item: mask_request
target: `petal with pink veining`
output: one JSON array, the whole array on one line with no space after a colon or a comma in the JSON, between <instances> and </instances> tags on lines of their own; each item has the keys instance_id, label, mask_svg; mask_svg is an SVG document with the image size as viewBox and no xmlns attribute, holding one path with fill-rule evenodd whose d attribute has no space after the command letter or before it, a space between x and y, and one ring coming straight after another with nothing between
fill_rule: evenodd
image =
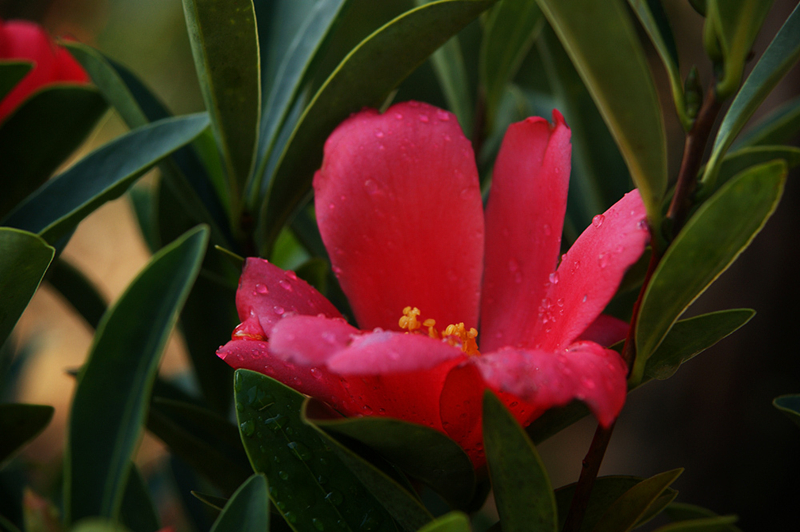
<instances>
[{"instance_id":1,"label":"petal with pink veining","mask_svg":"<svg viewBox=\"0 0 800 532\"><path fill-rule=\"evenodd\" d=\"M563 258L553 278L546 297L542 301L538 309L540 315L534 335L536 348L551 351L557 351L565 348L579 337L601 313L616 291L627 269L639 259L649 239L645 209L638 191L634 190L626 195L603 214L596 216L592 224L583 232Z\"/></svg>"},{"instance_id":2,"label":"petal with pink veining","mask_svg":"<svg viewBox=\"0 0 800 532\"><path fill-rule=\"evenodd\" d=\"M464 322L470 327L477 325L484 238L482 207L477 171L470 142L464 137L454 115L426 104L408 102L394 105L382 115L370 109L353 115L335 130L326 143L322 166L314 178L316 215L321 234L335 271L361 328L398 330L398 321L405 306L418 306L426 318L432 318L442 325Z\"/></svg>"},{"instance_id":3,"label":"petal with pink veining","mask_svg":"<svg viewBox=\"0 0 800 532\"><path fill-rule=\"evenodd\" d=\"M503 346L530 346L533 331L538 319L538 306L544 297L549 275L554 271L557 261L566 206L571 154L570 131L559 112L553 111L555 123L552 127L544 118L531 118L509 126L495 164L486 214L486 241L485 272L481 310L481 350L491 351Z\"/></svg>"}]
</instances>

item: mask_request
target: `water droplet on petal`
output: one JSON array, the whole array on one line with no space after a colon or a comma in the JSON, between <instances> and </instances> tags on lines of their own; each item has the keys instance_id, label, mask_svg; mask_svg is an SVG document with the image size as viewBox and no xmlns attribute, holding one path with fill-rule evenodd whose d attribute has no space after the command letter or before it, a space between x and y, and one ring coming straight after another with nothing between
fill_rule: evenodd
<instances>
[{"instance_id":1,"label":"water droplet on petal","mask_svg":"<svg viewBox=\"0 0 800 532\"><path fill-rule=\"evenodd\" d=\"M397 120L401 120L403 119L403 115L400 113L395 113L395 115L394 115Z\"/></svg>"},{"instance_id":2,"label":"water droplet on petal","mask_svg":"<svg viewBox=\"0 0 800 532\"><path fill-rule=\"evenodd\" d=\"M274 306L273 309L274 313L280 316L284 314L285 310L283 307L279 306Z\"/></svg>"},{"instance_id":3,"label":"water droplet on petal","mask_svg":"<svg viewBox=\"0 0 800 532\"><path fill-rule=\"evenodd\" d=\"M290 270L286 272L286 276L290 279L294 281L296 281L298 278L295 272Z\"/></svg>"},{"instance_id":4,"label":"water droplet on petal","mask_svg":"<svg viewBox=\"0 0 800 532\"><path fill-rule=\"evenodd\" d=\"M549 282L554 285L559 283L559 276L558 272L552 272L549 276Z\"/></svg>"},{"instance_id":5,"label":"water droplet on petal","mask_svg":"<svg viewBox=\"0 0 800 532\"><path fill-rule=\"evenodd\" d=\"M547 236L550 236L552 232L552 230L550 224L544 224L543 227L544 234Z\"/></svg>"},{"instance_id":6,"label":"water droplet on petal","mask_svg":"<svg viewBox=\"0 0 800 532\"><path fill-rule=\"evenodd\" d=\"M444 110L438 109L436 113L438 119L442 121L449 121L450 117L450 114Z\"/></svg>"},{"instance_id":7,"label":"water droplet on petal","mask_svg":"<svg viewBox=\"0 0 800 532\"><path fill-rule=\"evenodd\" d=\"M429 117L428 116L423 114L424 115L419 115L419 118L420 122L427 123L428 123L429 119Z\"/></svg>"},{"instance_id":8,"label":"water droplet on petal","mask_svg":"<svg viewBox=\"0 0 800 532\"><path fill-rule=\"evenodd\" d=\"M384 133L380 130L376 130L375 132L375 136L378 138L382 138L384 137Z\"/></svg>"},{"instance_id":9,"label":"water droplet on petal","mask_svg":"<svg viewBox=\"0 0 800 532\"><path fill-rule=\"evenodd\" d=\"M268 293L268 289L266 285L259 283L255 285L255 288L256 292L263 295Z\"/></svg>"},{"instance_id":10,"label":"water droplet on petal","mask_svg":"<svg viewBox=\"0 0 800 532\"><path fill-rule=\"evenodd\" d=\"M293 288L290 282L284 279L278 280L278 284L284 289L289 292L293 292Z\"/></svg>"},{"instance_id":11,"label":"water droplet on petal","mask_svg":"<svg viewBox=\"0 0 800 532\"><path fill-rule=\"evenodd\" d=\"M378 187L377 183L373 180L371 179L367 179L364 184L364 185L366 189L369 194L374 194L378 192Z\"/></svg>"},{"instance_id":12,"label":"water droplet on petal","mask_svg":"<svg viewBox=\"0 0 800 532\"><path fill-rule=\"evenodd\" d=\"M608 264L608 253L602 252L598 255L598 260L600 268L605 268Z\"/></svg>"},{"instance_id":13,"label":"water droplet on petal","mask_svg":"<svg viewBox=\"0 0 800 532\"><path fill-rule=\"evenodd\" d=\"M605 216L601 214L597 214L599 215L594 216L592 220L592 225L595 227L600 227L603 223L605 219Z\"/></svg>"}]
</instances>

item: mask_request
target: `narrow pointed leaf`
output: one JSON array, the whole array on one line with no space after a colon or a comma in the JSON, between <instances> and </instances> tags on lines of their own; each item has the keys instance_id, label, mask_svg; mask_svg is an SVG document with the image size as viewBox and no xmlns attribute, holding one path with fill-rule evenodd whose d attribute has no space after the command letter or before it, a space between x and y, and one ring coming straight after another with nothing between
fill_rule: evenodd
<instances>
[{"instance_id":1,"label":"narrow pointed leaf","mask_svg":"<svg viewBox=\"0 0 800 532\"><path fill-rule=\"evenodd\" d=\"M484 395L483 404L484 442L489 472L502 527L504 532L556 531L558 522L555 497L547 474L536 450L524 431L495 395L488 391Z\"/></svg>"},{"instance_id":2,"label":"narrow pointed leaf","mask_svg":"<svg viewBox=\"0 0 800 532\"><path fill-rule=\"evenodd\" d=\"M786 144L798 136L800 132L800 95L775 109L751 128L741 135L733 145L733 149L764 145L779 145Z\"/></svg>"},{"instance_id":3,"label":"narrow pointed leaf","mask_svg":"<svg viewBox=\"0 0 800 532\"><path fill-rule=\"evenodd\" d=\"M260 474L254 474L236 491L227 503L211 528L211 532L267 532L269 528L269 498L266 478Z\"/></svg>"},{"instance_id":4,"label":"narrow pointed leaf","mask_svg":"<svg viewBox=\"0 0 800 532\"><path fill-rule=\"evenodd\" d=\"M261 104L259 50L254 8L252 0L184 0L183 4L193 55L202 93L227 173L228 183L232 202L236 203L240 197L254 161Z\"/></svg>"},{"instance_id":5,"label":"narrow pointed leaf","mask_svg":"<svg viewBox=\"0 0 800 532\"><path fill-rule=\"evenodd\" d=\"M702 178L703 185L710 187L714 185L718 168L722 158L736 136L766 97L800 57L800 6L797 6L776 35L742 86L724 117L716 136L709 161Z\"/></svg>"},{"instance_id":6,"label":"narrow pointed leaf","mask_svg":"<svg viewBox=\"0 0 800 532\"><path fill-rule=\"evenodd\" d=\"M52 174L83 142L108 107L99 92L92 87L71 85L45 87L23 102L0 127L0 187L4 191L0 196L0 217L4 216L49 178Z\"/></svg>"},{"instance_id":7,"label":"narrow pointed leaf","mask_svg":"<svg viewBox=\"0 0 800 532\"><path fill-rule=\"evenodd\" d=\"M666 149L665 133L660 107L652 78L640 43L623 4L618 0L587 2L580 0L538 0L540 6L571 58L605 120L625 159L633 181L641 193L651 223L657 225L660 215L661 202L667 186Z\"/></svg>"},{"instance_id":8,"label":"narrow pointed leaf","mask_svg":"<svg viewBox=\"0 0 800 532\"><path fill-rule=\"evenodd\" d=\"M422 426L394 419L377 417L330 419L312 418L311 422L328 432L349 437L368 446L412 477L430 486L454 507L465 508L473 498L475 489L476 479L471 461L461 448L452 440L438 431Z\"/></svg>"},{"instance_id":9,"label":"narrow pointed leaf","mask_svg":"<svg viewBox=\"0 0 800 532\"><path fill-rule=\"evenodd\" d=\"M398 17L374 32L351 51L321 87L301 116L282 154L270 183L269 193L258 217L256 237L261 256L267 256L283 225L309 191L314 172L321 162L323 144L330 133L344 118L366 106L378 107L394 88L435 50L492 4L496 0L443 0L414 9Z\"/></svg>"},{"instance_id":10,"label":"narrow pointed leaf","mask_svg":"<svg viewBox=\"0 0 800 532\"><path fill-rule=\"evenodd\" d=\"M204 113L179 118L163 120L135 130L99 148L58 176L49 181L30 196L3 220L2 224L38 233L49 242L54 242L65 235L87 216L102 204L118 197L139 177L176 149L189 142L208 126L208 117Z\"/></svg>"},{"instance_id":11,"label":"narrow pointed leaf","mask_svg":"<svg viewBox=\"0 0 800 532\"><path fill-rule=\"evenodd\" d=\"M28 74L33 67L33 62L22 60L10 60L4 59L0 61L0 101Z\"/></svg>"},{"instance_id":12,"label":"narrow pointed leaf","mask_svg":"<svg viewBox=\"0 0 800 532\"><path fill-rule=\"evenodd\" d=\"M728 153L721 163L716 185L720 186L729 181L732 177L749 168L755 166L771 161L782 159L786 162L788 168L791 169L800 164L800 148L789 146L752 146Z\"/></svg>"},{"instance_id":13,"label":"narrow pointed leaf","mask_svg":"<svg viewBox=\"0 0 800 532\"><path fill-rule=\"evenodd\" d=\"M455 511L444 515L436 519L419 530L419 532L470 532L471 530L469 519L465 513Z\"/></svg>"},{"instance_id":14,"label":"narrow pointed leaf","mask_svg":"<svg viewBox=\"0 0 800 532\"><path fill-rule=\"evenodd\" d=\"M800 394L790 395L777 396L773 401L773 406L782 412L797 425L800 426Z\"/></svg>"},{"instance_id":15,"label":"narrow pointed leaf","mask_svg":"<svg viewBox=\"0 0 800 532\"><path fill-rule=\"evenodd\" d=\"M16 324L19 318L37 289L55 254L55 250L39 237L33 234L10 228L0 227L0 292L2 299L0 306L0 346L4 343Z\"/></svg>"},{"instance_id":16,"label":"narrow pointed leaf","mask_svg":"<svg viewBox=\"0 0 800 532\"><path fill-rule=\"evenodd\" d=\"M708 518L704 518L665 525L655 530L655 532L730 532L739 531L738 527L733 526L738 521L738 517L734 515L727 516L719 516Z\"/></svg>"},{"instance_id":17,"label":"narrow pointed leaf","mask_svg":"<svg viewBox=\"0 0 800 532\"><path fill-rule=\"evenodd\" d=\"M389 515L349 469L341 461L315 429L302 422L300 412L305 396L264 375L247 370L236 370L234 382L236 408L242 441L254 470L267 476L270 487L270 498L288 524L296 531L314 530L321 526L325 529L358 531L361 527L379 531L395 531L396 527Z\"/></svg>"},{"instance_id":18,"label":"narrow pointed leaf","mask_svg":"<svg viewBox=\"0 0 800 532\"><path fill-rule=\"evenodd\" d=\"M665 472L638 483L627 491L612 504L608 507L606 512L602 515L592 530L596 532L626 532L636 526L642 519L648 515L648 510L659 501L661 496L683 471L682 468Z\"/></svg>"},{"instance_id":19,"label":"narrow pointed leaf","mask_svg":"<svg viewBox=\"0 0 800 532\"><path fill-rule=\"evenodd\" d=\"M87 323L91 327L96 329L103 315L107 309L106 301L89 279L61 256L48 271L47 282L65 298Z\"/></svg>"},{"instance_id":20,"label":"narrow pointed leaf","mask_svg":"<svg viewBox=\"0 0 800 532\"><path fill-rule=\"evenodd\" d=\"M44 430L52 418L54 411L53 406L28 404L0 404L0 432L3 436L0 440L0 468L13 455Z\"/></svg>"},{"instance_id":21,"label":"narrow pointed leaf","mask_svg":"<svg viewBox=\"0 0 800 532\"><path fill-rule=\"evenodd\" d=\"M647 360L661 342L679 316L738 256L750 243L774 211L783 191L787 170L784 160L757 166L740 173L726 184L695 213L669 248L653 275L643 298L637 325L636 339L637 357L629 382L635 384L640 381Z\"/></svg>"},{"instance_id":22,"label":"narrow pointed leaf","mask_svg":"<svg viewBox=\"0 0 800 532\"><path fill-rule=\"evenodd\" d=\"M64 503L66 523L72 523L89 516L100 516L115 519L118 515L130 469L130 461L141 436L151 392L156 376L160 358L178 314L198 273L207 242L207 229L201 228L185 235L156 254L116 303L105 315L99 326L86 364L80 373L71 411L65 465Z\"/></svg>"},{"instance_id":23,"label":"narrow pointed leaf","mask_svg":"<svg viewBox=\"0 0 800 532\"><path fill-rule=\"evenodd\" d=\"M741 532L741 530L732 523L737 521L737 517L732 515L724 516L719 516L710 510L699 506L683 503L677 503L673 502L666 508L664 513L670 520L675 521L674 525L679 525L682 522L686 522L688 527L685 532L693 531L714 532ZM667 528L673 525L666 525L657 531L661 532L683 530L682 528L673 529ZM692 528L698 525L700 528ZM701 528L708 525L709 528Z\"/></svg>"},{"instance_id":24,"label":"narrow pointed leaf","mask_svg":"<svg viewBox=\"0 0 800 532\"><path fill-rule=\"evenodd\" d=\"M125 489L120 511L119 521L132 532L155 532L161 529L159 519L149 493L147 485L138 468L135 464L131 464L130 472Z\"/></svg>"}]
</instances>

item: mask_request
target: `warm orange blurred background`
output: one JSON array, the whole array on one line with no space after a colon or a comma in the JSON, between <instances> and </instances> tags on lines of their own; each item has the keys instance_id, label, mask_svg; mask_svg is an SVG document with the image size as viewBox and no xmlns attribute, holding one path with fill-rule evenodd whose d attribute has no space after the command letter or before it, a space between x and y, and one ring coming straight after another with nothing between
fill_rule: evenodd
<instances>
[{"instance_id":1,"label":"warm orange blurred background","mask_svg":"<svg viewBox=\"0 0 800 532\"><path fill-rule=\"evenodd\" d=\"M797 527L796 503L800 490L800 431L769 404L776 395L800 392L800 351L795 340L800 318L800 283L796 275L800 258L797 235L800 230L800 187L796 170L777 213L746 253L696 305L693 313L737 307L754 307L759 313L744 329L698 358L667 382L654 382L631 396L622 415L604 465L603 473L648 476L677 467L688 468L676 484L682 501L705 505L720 513L739 513L743 529L788 530ZM68 34L95 47L136 71L176 114L202 110L180 0L0 0L0 17L39 20L54 34ZM25 458L45 473L59 464L73 381L64 371L82 364L91 343L90 329L44 284L19 323L16 340L32 346L16 396L20 401L55 405L57 415L47 431L27 449ZM149 258L126 197L103 207L82 223L63 255L95 282L109 301L114 301ZM540 446L555 486L574 481L595 427L588 418ZM664 2L676 32L684 76L693 63L700 67L702 79L709 79L701 43L702 20L684 0ZM798 1L776 0L755 49L758 56ZM800 93L800 71L796 67L763 106L765 111ZM91 140L94 147L126 131L119 119L110 111ZM663 101L670 122L671 174L675 173L683 141L667 97ZM161 371L173 375L185 367L185 357L179 340L172 340ZM147 437L138 460L145 471L162 459L159 443ZM662 87L667 87L662 67L654 61L654 73ZM92 148L86 145L76 157Z\"/></svg>"}]
</instances>

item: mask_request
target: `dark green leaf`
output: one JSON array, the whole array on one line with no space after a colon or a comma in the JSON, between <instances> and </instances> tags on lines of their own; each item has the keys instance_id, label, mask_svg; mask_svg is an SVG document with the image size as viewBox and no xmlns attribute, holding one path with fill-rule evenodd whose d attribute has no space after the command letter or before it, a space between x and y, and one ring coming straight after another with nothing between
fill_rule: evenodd
<instances>
[{"instance_id":1,"label":"dark green leaf","mask_svg":"<svg viewBox=\"0 0 800 532\"><path fill-rule=\"evenodd\" d=\"M229 495L246 479L251 472L248 461L241 444L236 427L213 411L181 400L163 398L157 395L149 407L147 422L147 429L164 442L174 455L178 456L220 489L224 494ZM160 396L160 389L156 391Z\"/></svg>"},{"instance_id":2,"label":"dark green leaf","mask_svg":"<svg viewBox=\"0 0 800 532\"><path fill-rule=\"evenodd\" d=\"M740 529L732 524L736 520L735 516L719 516L710 510L699 506L683 503L679 503L673 502L665 508L664 514L672 521L683 521L690 522L690 527L696 525L703 526L704 522L712 527L708 530L701 528L697 529L698 531L709 532L713 531L726 532L741 532ZM723 522L715 522L714 519L719 519ZM713 528L721 524L722 526L718 528ZM687 530L696 530L690 528Z\"/></svg>"},{"instance_id":3,"label":"dark green leaf","mask_svg":"<svg viewBox=\"0 0 800 532\"><path fill-rule=\"evenodd\" d=\"M645 369L645 380L653 378L662 380L671 377L681 365L718 342L743 326L755 315L755 311L748 309L736 309L710 313L676 322L659 346L648 360Z\"/></svg>"},{"instance_id":4,"label":"dark green leaf","mask_svg":"<svg viewBox=\"0 0 800 532\"><path fill-rule=\"evenodd\" d=\"M220 511L224 508L228 501L228 499L223 498L201 493L192 490L191 494L196 498L211 508Z\"/></svg>"},{"instance_id":5,"label":"dark green leaf","mask_svg":"<svg viewBox=\"0 0 800 532\"><path fill-rule=\"evenodd\" d=\"M330 132L350 114L367 106L378 106L401 81L443 43L492 4L496 0L446 0L419 7L400 16L376 31L350 52L319 90L305 110L293 132L269 183L269 191L257 221L256 239L261 255L267 256L281 228L308 192L314 172L321 162L323 145Z\"/></svg>"},{"instance_id":6,"label":"dark green leaf","mask_svg":"<svg viewBox=\"0 0 800 532\"><path fill-rule=\"evenodd\" d=\"M0 217L4 216L43 183L85 139L107 107L100 93L92 87L71 85L47 87L37 92L23 103L0 127L0 187L4 191L0 198Z\"/></svg>"},{"instance_id":7,"label":"dark green leaf","mask_svg":"<svg viewBox=\"0 0 800 532\"><path fill-rule=\"evenodd\" d=\"M479 62L480 81L485 89L487 123L493 124L496 111L507 84L513 79L523 60L529 51L542 25L542 14L536 3L528 0L504 0L492 8L488 15L484 28L484 36L481 43Z\"/></svg>"},{"instance_id":8,"label":"dark green leaf","mask_svg":"<svg viewBox=\"0 0 800 532\"><path fill-rule=\"evenodd\" d=\"M70 530L70 532L129 532L127 528L115 521L102 518L86 518L75 524Z\"/></svg>"},{"instance_id":9,"label":"dark green leaf","mask_svg":"<svg viewBox=\"0 0 800 532\"><path fill-rule=\"evenodd\" d=\"M271 500L294 530L301 531L318 529L320 525L325 529L359 530L364 529L392 531L396 529L390 516L361 484L357 478L341 461L315 429L302 422L300 414L304 396L270 378L248 370L236 370L234 382L237 415L242 439L254 470L266 474L269 481Z\"/></svg>"},{"instance_id":10,"label":"dark green leaf","mask_svg":"<svg viewBox=\"0 0 800 532\"><path fill-rule=\"evenodd\" d=\"M269 498L266 478L260 474L254 474L235 492L224 508L212 527L210 532L267 532L269 528Z\"/></svg>"},{"instance_id":11,"label":"dark green leaf","mask_svg":"<svg viewBox=\"0 0 800 532\"><path fill-rule=\"evenodd\" d=\"M771 161L779 159L785 160L788 168L792 168L800 164L800 148L788 146L756 146L752 147L746 147L733 152L729 152L723 160L720 168L717 180L717 185L720 186L728 181L734 176L751 167Z\"/></svg>"},{"instance_id":12,"label":"dark green leaf","mask_svg":"<svg viewBox=\"0 0 800 532\"><path fill-rule=\"evenodd\" d=\"M483 404L483 423L484 441L488 466L496 503L504 532L556 531L558 519L555 499L549 479L535 448L523 430L501 402L492 392L487 390L484 395Z\"/></svg>"},{"instance_id":13,"label":"dark green leaf","mask_svg":"<svg viewBox=\"0 0 800 532\"><path fill-rule=\"evenodd\" d=\"M474 496L476 479L471 461L461 448L452 440L441 433L430 428L394 419L378 417L365 417L361 418L345 418L330 420L315 418L310 421L329 432L351 438L373 449L384 458L404 471L412 477L430 486L454 507L465 508Z\"/></svg>"},{"instance_id":14,"label":"dark green leaf","mask_svg":"<svg viewBox=\"0 0 800 532\"><path fill-rule=\"evenodd\" d=\"M259 50L254 9L252 0L183 0L185 16L200 86L226 170L234 217L240 212L238 205L254 161L261 104Z\"/></svg>"},{"instance_id":15,"label":"dark green leaf","mask_svg":"<svg viewBox=\"0 0 800 532\"><path fill-rule=\"evenodd\" d=\"M38 287L54 256L55 250L38 236L11 228L0 227L0 292L2 299L0 306L0 346L4 343Z\"/></svg>"},{"instance_id":16,"label":"dark green leaf","mask_svg":"<svg viewBox=\"0 0 800 532\"><path fill-rule=\"evenodd\" d=\"M750 243L766 222L776 207L783 190L787 169L785 161L777 161L751 168L733 178L698 209L669 248L653 275L643 298L636 331L637 357L629 381L634 385L640 382L647 360L685 309L726 269Z\"/></svg>"},{"instance_id":17,"label":"dark green leaf","mask_svg":"<svg viewBox=\"0 0 800 532\"><path fill-rule=\"evenodd\" d=\"M120 510L119 521L132 532L156 532L161 528L156 510L150 497L147 485L138 468L135 464L131 464L130 471Z\"/></svg>"},{"instance_id":18,"label":"dark green leaf","mask_svg":"<svg viewBox=\"0 0 800 532\"><path fill-rule=\"evenodd\" d=\"M540 6L566 49L604 118L622 153L634 182L642 195L651 223L657 226L661 216L660 210L667 183L665 131L655 87L640 43L623 4L619 1L587 2L580 0L538 0Z\"/></svg>"},{"instance_id":19,"label":"dark green leaf","mask_svg":"<svg viewBox=\"0 0 800 532\"><path fill-rule=\"evenodd\" d=\"M579 401L574 401L563 407L552 408L547 411L526 428L526 431L533 442L537 444L544 442L549 438L575 422L590 414L588 407L583 403Z\"/></svg>"},{"instance_id":20,"label":"dark green leaf","mask_svg":"<svg viewBox=\"0 0 800 532\"><path fill-rule=\"evenodd\" d=\"M637 477L624 476L597 477L589 499L581 528L582 531L591 531L609 507L627 492L645 479ZM563 528L575 490L576 484L574 483L557 489L555 493L559 518L559 531ZM677 490L666 488L654 506L662 508L677 495Z\"/></svg>"},{"instance_id":21,"label":"dark green leaf","mask_svg":"<svg viewBox=\"0 0 800 532\"><path fill-rule=\"evenodd\" d=\"M22 203L4 220L3 224L39 233L50 242L54 242L66 234L84 218L105 202L120 196L130 184L171 152L190 141L208 126L208 117L204 113L173 119L167 119L135 130L99 148L60 175L50 180Z\"/></svg>"},{"instance_id":22,"label":"dark green leaf","mask_svg":"<svg viewBox=\"0 0 800 532\"><path fill-rule=\"evenodd\" d=\"M468 517L463 513L455 511L444 515L436 519L419 530L419 532L470 532L471 530Z\"/></svg>"},{"instance_id":23,"label":"dark green leaf","mask_svg":"<svg viewBox=\"0 0 800 532\"><path fill-rule=\"evenodd\" d=\"M774 406L785 414L796 424L800 427L800 394L790 395L792 394L780 396L774 399L773 406Z\"/></svg>"},{"instance_id":24,"label":"dark green leaf","mask_svg":"<svg viewBox=\"0 0 800 532\"><path fill-rule=\"evenodd\" d=\"M627 491L607 508L606 512L601 516L592 530L596 532L626 532L630 530L648 516L648 511L654 505L658 503L662 495L683 471L682 468L662 473L638 483ZM667 505L668 501L661 508Z\"/></svg>"},{"instance_id":25,"label":"dark green leaf","mask_svg":"<svg viewBox=\"0 0 800 532\"><path fill-rule=\"evenodd\" d=\"M733 531L741 532L734 525L738 519L736 515L729 515L727 516L719 516L682 521L681 522L665 525L655 530L655 532L735 532Z\"/></svg>"},{"instance_id":26,"label":"dark green leaf","mask_svg":"<svg viewBox=\"0 0 800 532\"><path fill-rule=\"evenodd\" d=\"M73 266L63 258L59 258L48 271L47 280L72 306L83 318L91 328L96 328L107 308L106 302L89 279L79 270Z\"/></svg>"},{"instance_id":27,"label":"dark green leaf","mask_svg":"<svg viewBox=\"0 0 800 532\"><path fill-rule=\"evenodd\" d=\"M156 254L116 303L104 316L98 328L87 362L79 375L71 412L65 462L64 503L66 524L90 516L117 517L130 468L130 460L140 438L159 361L178 314L198 273L207 242L207 229L201 228L185 235Z\"/></svg>"},{"instance_id":28,"label":"dark green leaf","mask_svg":"<svg viewBox=\"0 0 800 532\"><path fill-rule=\"evenodd\" d=\"M800 132L800 95L775 109L737 139L732 149L742 147L764 145L778 145L785 144L793 140Z\"/></svg>"},{"instance_id":29,"label":"dark green leaf","mask_svg":"<svg viewBox=\"0 0 800 532\"><path fill-rule=\"evenodd\" d=\"M797 6L782 27L749 75L727 112L720 126L712 149L712 153L702 178L702 184L708 188L713 188L721 160L733 140L766 97L800 57L800 6Z\"/></svg>"},{"instance_id":30,"label":"dark green leaf","mask_svg":"<svg viewBox=\"0 0 800 532\"><path fill-rule=\"evenodd\" d=\"M140 181L132 186L128 191L128 196L132 208L136 217L142 237L151 253L155 253L161 246L160 236L158 230L158 225L156 188L149 184L146 184Z\"/></svg>"},{"instance_id":31,"label":"dark green leaf","mask_svg":"<svg viewBox=\"0 0 800 532\"><path fill-rule=\"evenodd\" d=\"M0 101L30 72L33 67L33 63L29 61L14 59L12 60L4 59L0 61Z\"/></svg>"},{"instance_id":32,"label":"dark green leaf","mask_svg":"<svg viewBox=\"0 0 800 532\"><path fill-rule=\"evenodd\" d=\"M0 440L0 467L20 449L44 430L49 423L54 413L54 407L46 405L20 404L0 404L0 433L4 435Z\"/></svg>"}]
</instances>

